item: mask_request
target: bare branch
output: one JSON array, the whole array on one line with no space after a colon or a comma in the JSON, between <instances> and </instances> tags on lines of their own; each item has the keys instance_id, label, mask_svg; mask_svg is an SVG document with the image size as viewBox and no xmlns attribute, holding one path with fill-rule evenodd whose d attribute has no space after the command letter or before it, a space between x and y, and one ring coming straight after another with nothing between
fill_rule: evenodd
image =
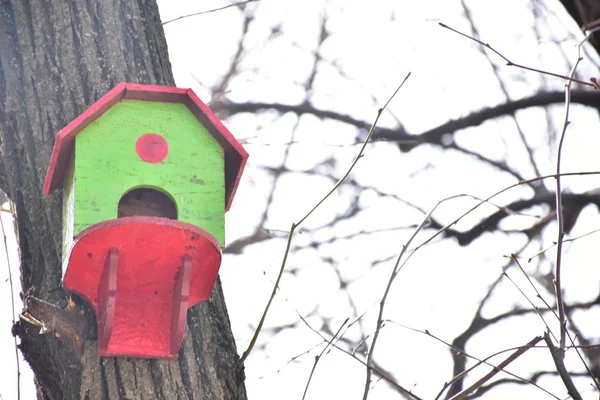
<instances>
[{"instance_id":1,"label":"bare branch","mask_svg":"<svg viewBox=\"0 0 600 400\"><path fill-rule=\"evenodd\" d=\"M565 86L565 114L563 126L558 148L556 166L556 211L558 226L558 235L556 253L556 266L555 279L557 306L558 310L560 327L560 349L564 352L566 340L566 320L565 307L562 289L562 249L565 232L563 213L563 197L561 183L561 169L562 151L567 129L570 122L569 120L571 101L571 84L574 80L570 79ZM581 45L583 42L578 45L578 58L573 67L570 76L573 77L581 60Z\"/></svg>"},{"instance_id":2,"label":"bare branch","mask_svg":"<svg viewBox=\"0 0 600 400\"><path fill-rule=\"evenodd\" d=\"M564 364L564 350L556 347L553 343L550 337L547 332L544 335L544 339L549 349L553 359L558 372L570 396L575 400L582 400L581 396L574 384L571 377Z\"/></svg>"},{"instance_id":3,"label":"bare branch","mask_svg":"<svg viewBox=\"0 0 600 400\"><path fill-rule=\"evenodd\" d=\"M404 151L409 151L421 144L434 144L442 146L442 136L459 130L477 126L486 121L500 117L510 115L517 111L533 107L543 107L555 104L564 104L564 91L541 92L518 100L510 101L494 106L475 111L462 118L449 121L441 125L418 134L410 134L402 127L394 129L382 127L377 127L373 140L385 140L402 142L400 148ZM336 120L354 126L359 129L368 129L371 124L348 115L333 111L319 109L307 103L292 105L277 103L257 102L235 103L227 101L218 101L211 105L212 109L227 116L245 112L252 113L269 110L273 110L283 113L292 112L300 115L305 114L310 114L320 118ZM600 108L600 93L595 91L573 90L571 94L571 103L579 104L596 108Z\"/></svg>"},{"instance_id":4,"label":"bare branch","mask_svg":"<svg viewBox=\"0 0 600 400\"><path fill-rule=\"evenodd\" d=\"M451 398L450 400L461 400L480 387L488 381L499 372L523 354L528 350L536 345L536 344L543 339L539 336L533 339L524 346L520 347L507 358L491 371L483 377L478 380L470 386Z\"/></svg>"},{"instance_id":5,"label":"bare branch","mask_svg":"<svg viewBox=\"0 0 600 400\"><path fill-rule=\"evenodd\" d=\"M374 132L378 122L383 112L408 79L411 74L409 73L395 91L382 108L378 109L376 118L358 154L346 172L326 195L307 213L296 223L292 223L289 234L280 270L275 284L270 297L257 328L246 351L242 354L241 361L243 362L251 352L266 318L271 304L277 292L279 284L285 268L287 261L293 236L296 229L324 202L343 184L363 155L364 151L370 140ZM370 374L370 369L368 369L368 374Z\"/></svg>"},{"instance_id":6,"label":"bare branch","mask_svg":"<svg viewBox=\"0 0 600 400\"><path fill-rule=\"evenodd\" d=\"M541 174L536 161L533 155L533 150L529 145L525 136L525 134L518 120L513 113L512 118L522 143L528 155L530 163L536 175L541 175ZM508 88L503 79L500 78L500 71L499 66L493 63L489 53L480 47L481 53L485 56L494 72L497 81L507 101L511 98ZM477 28L470 9L467 6L465 0L462 0L461 2L466 18L469 20L473 34L473 37L479 39L480 37L479 32ZM539 185L540 188L545 189L545 186Z\"/></svg>"},{"instance_id":7,"label":"bare branch","mask_svg":"<svg viewBox=\"0 0 600 400\"><path fill-rule=\"evenodd\" d=\"M309 386L318 363L322 357L332 344L335 339L337 338L341 331L348 322L348 317L342 324L336 332L329 341L328 341L319 355L315 356L315 360L312 368L307 382L305 388L303 395L302 400L304 400L308 391Z\"/></svg>"},{"instance_id":8,"label":"bare branch","mask_svg":"<svg viewBox=\"0 0 600 400\"><path fill-rule=\"evenodd\" d=\"M168 24L182 19L200 15L202 15L219 11L234 7L239 7L250 3L260 1L258 0L247 0L212 9L198 12L185 15L163 22L162 25L164 26Z\"/></svg>"},{"instance_id":9,"label":"bare branch","mask_svg":"<svg viewBox=\"0 0 600 400\"><path fill-rule=\"evenodd\" d=\"M487 43L468 35L463 33L440 22L439 25L444 28L448 29L464 37L476 42L492 51L505 61L507 66L514 66L526 70L563 79L568 81L577 83L594 88L596 86L591 82L587 82L572 78L574 76L568 76L550 72L534 68L529 67L519 64L515 63L511 61Z\"/></svg>"},{"instance_id":10,"label":"bare branch","mask_svg":"<svg viewBox=\"0 0 600 400\"><path fill-rule=\"evenodd\" d=\"M546 194L537 194L529 199L519 199L505 206L474 225L471 229L464 231L460 231L449 228L444 231L444 236L455 238L461 246L466 246L478 238L485 232L492 232L497 230L500 222L508 216L514 215L515 212L523 211L537 205L547 205L554 209L556 193L548 193ZM600 208L600 195L590 194L581 194L565 193L563 196L563 209L569 217L565 232L568 233L575 223L580 210L587 205L592 204ZM529 229L522 231L531 238L540 232L541 226L535 224ZM429 227L435 229L442 229L444 225L432 218ZM544 222L548 223L550 219L545 219Z\"/></svg>"}]
</instances>

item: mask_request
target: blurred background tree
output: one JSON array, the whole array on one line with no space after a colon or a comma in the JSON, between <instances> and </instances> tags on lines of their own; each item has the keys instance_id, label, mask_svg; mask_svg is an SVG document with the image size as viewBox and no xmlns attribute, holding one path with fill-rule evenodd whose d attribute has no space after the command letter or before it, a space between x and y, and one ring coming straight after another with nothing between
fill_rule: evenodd
<instances>
[{"instance_id":1,"label":"blurred background tree","mask_svg":"<svg viewBox=\"0 0 600 400\"><path fill-rule=\"evenodd\" d=\"M246 359L248 393L304 393L316 357L341 327L333 342L342 349L330 349L320 358L308 387L307 398L362 398L365 391L365 363L371 348L381 300L397 257L428 211L444 198L458 196L439 205L408 251L445 229L415 253L395 279L387 298L369 388L369 398L382 398L406 390L424 398L450 398L476 382L493 368L469 357L486 358L494 366L547 329L560 336L558 320L547 307L556 308L554 284L557 252L556 181L552 179L524 180L556 173L558 148L564 125L566 80L512 66L488 49L439 26L439 21L492 46L511 62L568 77L578 58L577 44L585 38L581 26L593 27L595 3L561 4L555 1L493 3L467 2L327 2L296 3L292 2L263 2L244 4L243 9L193 17L165 25L168 38L190 31L197 37L233 37L222 58L206 66L206 56L226 42L201 44L196 53L184 52L185 44L169 42L178 82L202 92L251 152L249 175L231 214L224 281L235 334L242 349L252 336L280 268L288 230L342 177L362 144L375 115L407 73L413 75L384 113L370 145L345 184L298 229L275 303L253 353ZM585 361L592 375L597 374L595 350L599 335L592 329L599 299L599 274L595 264L595 231L598 227L598 175L578 175L561 178L565 238L562 281L569 330L580 350L568 349L564 362L583 396L597 396L597 387L581 360ZM599 171L593 149L598 145L598 109L600 98L589 79L597 76L598 56L594 41L584 44L574 77L589 84L572 84L569 122L562 151L561 172ZM563 397L568 393L543 340L507 367L484 385L474 395L495 399L514 393L529 398ZM483 199L513 184L511 188L452 224ZM220 17L216 26L206 22ZM264 270L266 278L254 281Z\"/></svg>"}]
</instances>

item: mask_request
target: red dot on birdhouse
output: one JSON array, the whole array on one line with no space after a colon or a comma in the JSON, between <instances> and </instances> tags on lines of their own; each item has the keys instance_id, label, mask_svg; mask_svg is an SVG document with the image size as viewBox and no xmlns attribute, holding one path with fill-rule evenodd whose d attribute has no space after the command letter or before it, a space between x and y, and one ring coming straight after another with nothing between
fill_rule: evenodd
<instances>
[{"instance_id":1,"label":"red dot on birdhouse","mask_svg":"<svg viewBox=\"0 0 600 400\"><path fill-rule=\"evenodd\" d=\"M139 137L136 143L136 151L139 157L144 161L150 163L160 163L165 159L168 153L168 145L165 139L161 135L154 133L148 133Z\"/></svg>"}]
</instances>

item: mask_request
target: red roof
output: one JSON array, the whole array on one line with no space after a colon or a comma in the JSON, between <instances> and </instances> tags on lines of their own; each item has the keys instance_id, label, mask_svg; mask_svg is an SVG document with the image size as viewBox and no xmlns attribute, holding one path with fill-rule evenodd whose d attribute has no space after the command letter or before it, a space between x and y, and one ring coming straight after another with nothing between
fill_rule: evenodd
<instances>
[{"instance_id":1,"label":"red roof","mask_svg":"<svg viewBox=\"0 0 600 400\"><path fill-rule=\"evenodd\" d=\"M225 160L225 180L226 210L229 209L234 196L246 162L248 154L231 133L221 122L208 106L201 101L191 89L183 89L167 86L142 85L121 82L110 91L60 131L57 135L43 189L43 193L47 195L63 184L74 146L74 138L90 124L96 120L121 100L131 99L136 100L179 103L185 104L198 120L223 147Z\"/></svg>"}]
</instances>

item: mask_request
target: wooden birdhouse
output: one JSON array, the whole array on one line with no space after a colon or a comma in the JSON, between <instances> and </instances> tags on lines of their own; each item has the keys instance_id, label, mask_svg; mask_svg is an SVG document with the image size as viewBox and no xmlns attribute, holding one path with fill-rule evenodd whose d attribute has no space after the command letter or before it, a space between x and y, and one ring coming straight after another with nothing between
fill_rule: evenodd
<instances>
[{"instance_id":1,"label":"wooden birdhouse","mask_svg":"<svg viewBox=\"0 0 600 400\"><path fill-rule=\"evenodd\" d=\"M63 286L88 301L96 313L98 325L98 347L100 355L157 358L176 358L183 339L187 309L209 297L216 279L221 260L221 248L224 244L224 215L233 200L248 154L206 105L189 89L121 83L58 133L43 188L46 195L63 185Z\"/></svg>"}]
</instances>

